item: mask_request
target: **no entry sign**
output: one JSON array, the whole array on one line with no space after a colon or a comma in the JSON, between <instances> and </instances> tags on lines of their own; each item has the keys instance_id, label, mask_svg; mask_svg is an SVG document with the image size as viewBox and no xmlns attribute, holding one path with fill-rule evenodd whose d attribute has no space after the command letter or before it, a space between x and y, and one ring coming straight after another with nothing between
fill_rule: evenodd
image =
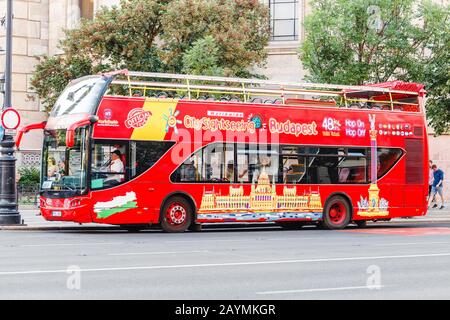
<instances>
[{"instance_id":1,"label":"no entry sign","mask_svg":"<svg viewBox=\"0 0 450 320\"><path fill-rule=\"evenodd\" d=\"M4 129L9 129L13 130L17 129L20 124L20 116L16 109L11 108L7 108L9 109L4 110L1 116L1 124Z\"/></svg>"}]
</instances>

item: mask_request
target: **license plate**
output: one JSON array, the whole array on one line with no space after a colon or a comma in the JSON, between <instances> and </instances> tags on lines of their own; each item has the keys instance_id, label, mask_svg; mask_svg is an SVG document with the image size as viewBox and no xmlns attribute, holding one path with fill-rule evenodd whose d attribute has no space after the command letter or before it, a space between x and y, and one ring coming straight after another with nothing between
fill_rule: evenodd
<instances>
[{"instance_id":1,"label":"license plate","mask_svg":"<svg viewBox=\"0 0 450 320\"><path fill-rule=\"evenodd\" d=\"M62 212L60 211L52 211L52 216L55 217L61 217L62 216Z\"/></svg>"}]
</instances>

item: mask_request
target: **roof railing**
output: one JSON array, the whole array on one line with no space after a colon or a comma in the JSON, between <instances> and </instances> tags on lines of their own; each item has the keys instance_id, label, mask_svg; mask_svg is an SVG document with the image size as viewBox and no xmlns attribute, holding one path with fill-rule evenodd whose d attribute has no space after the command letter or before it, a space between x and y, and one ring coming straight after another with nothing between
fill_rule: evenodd
<instances>
[{"instance_id":1,"label":"roof railing","mask_svg":"<svg viewBox=\"0 0 450 320\"><path fill-rule=\"evenodd\" d=\"M224 96L232 97L233 101L248 102L271 97L276 101L280 101L284 105L287 99L297 99L308 97L319 106L325 97L336 100L336 107L359 108L410 111L417 112L421 111L418 101L419 93L415 91L397 90L387 87L376 87L376 85L364 86L358 86L312 83L304 82L277 82L268 80L225 77L189 75L179 74L143 72L123 70L107 74L115 77L111 84L124 87L130 96L156 96L161 95L190 99L201 99L209 96L221 101ZM413 98L418 102L399 101L406 98ZM311 97L318 97L322 100L315 100ZM368 98L360 97L366 94Z\"/></svg>"}]
</instances>

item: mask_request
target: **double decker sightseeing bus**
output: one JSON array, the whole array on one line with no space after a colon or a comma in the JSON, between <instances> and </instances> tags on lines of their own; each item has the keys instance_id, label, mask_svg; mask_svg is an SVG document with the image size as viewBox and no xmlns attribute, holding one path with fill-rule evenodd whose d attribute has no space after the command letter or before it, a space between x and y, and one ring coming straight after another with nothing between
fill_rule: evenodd
<instances>
[{"instance_id":1,"label":"double decker sightseeing bus","mask_svg":"<svg viewBox=\"0 0 450 320\"><path fill-rule=\"evenodd\" d=\"M31 130L44 130L40 200L40 211L46 220L114 224L129 230L138 230L157 224L168 232L181 232L208 223L274 222L285 228L298 228L306 224L316 224L327 229L341 229L352 223L362 227L369 221L425 215L427 207L428 150L424 104L425 92L423 85L398 81L360 86L351 86L305 83L278 83L273 81L124 71L88 76L72 81L57 100L46 122L29 125L21 129L16 142L18 147L23 134Z\"/></svg>"}]
</instances>

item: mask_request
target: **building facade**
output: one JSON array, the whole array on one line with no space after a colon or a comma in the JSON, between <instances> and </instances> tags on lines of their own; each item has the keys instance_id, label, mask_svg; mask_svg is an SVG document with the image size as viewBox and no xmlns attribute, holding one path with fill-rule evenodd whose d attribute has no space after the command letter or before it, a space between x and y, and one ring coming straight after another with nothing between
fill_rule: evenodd
<instances>
[{"instance_id":1,"label":"building facade","mask_svg":"<svg viewBox=\"0 0 450 320\"><path fill-rule=\"evenodd\" d=\"M13 26L13 47L12 102L15 107L21 110L22 124L26 124L45 120L46 114L36 94L30 87L30 80L40 55L55 55L61 53L57 45L64 35L63 30L76 27L81 17L91 18L100 7L118 4L120 0L13 0L14 19ZM302 22L309 11L308 0L260 0L270 7L270 23L272 31L271 40L267 49L269 54L266 68L257 71L264 74L271 80L296 82L302 80L305 74L298 56L298 48L305 36ZM450 187L450 136L446 135L435 138L430 133L430 158L447 173L445 185ZM18 154L19 166L34 166L39 164L42 135L37 132L32 132L24 138L21 150ZM0 25L0 72L4 71L5 57L1 50L5 45L5 27ZM0 0L0 22L6 11L6 0ZM450 200L450 188L446 187L446 197ZM440 0L441 4L449 1ZM0 96L1 106L3 97Z\"/></svg>"}]
</instances>

